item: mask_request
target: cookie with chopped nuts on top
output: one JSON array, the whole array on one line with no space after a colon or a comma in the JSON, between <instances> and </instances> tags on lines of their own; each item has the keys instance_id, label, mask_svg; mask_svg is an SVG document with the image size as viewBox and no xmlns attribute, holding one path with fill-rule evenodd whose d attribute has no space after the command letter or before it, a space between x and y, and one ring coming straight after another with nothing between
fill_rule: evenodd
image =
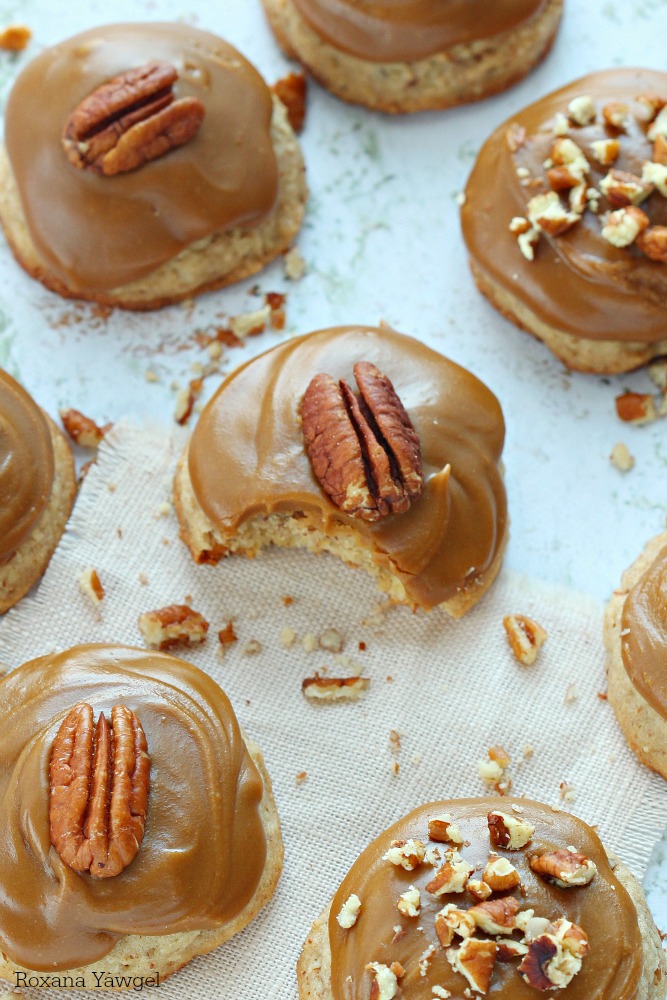
<instances>
[{"instance_id":1,"label":"cookie with chopped nuts on top","mask_svg":"<svg viewBox=\"0 0 667 1000\"><path fill-rule=\"evenodd\" d=\"M499 1000L527 1000L553 990L568 1000L662 1000L667 994L667 962L639 882L619 860L606 851L594 830L576 817L531 800L498 797L441 801L419 807L385 831L361 853L308 935L297 966L300 1000L428 1000L490 995Z\"/></svg>"},{"instance_id":2,"label":"cookie with chopped nuts on top","mask_svg":"<svg viewBox=\"0 0 667 1000\"><path fill-rule=\"evenodd\" d=\"M484 0L393 0L381 4L371 0L262 0L269 22L286 55L297 58L316 79L341 99L389 113L402 113L451 107L495 94L520 80L545 56L552 44L560 22L563 0L510 0L490 4Z\"/></svg>"},{"instance_id":3,"label":"cookie with chopped nuts on top","mask_svg":"<svg viewBox=\"0 0 667 1000\"><path fill-rule=\"evenodd\" d=\"M609 374L631 370L667 352L667 332L664 321L667 297L667 74L656 70L615 68L585 76L519 112L495 131L483 146L467 184L460 217L473 275L479 289L503 315L544 342L569 368Z\"/></svg>"},{"instance_id":4,"label":"cookie with chopped nuts on top","mask_svg":"<svg viewBox=\"0 0 667 1000\"><path fill-rule=\"evenodd\" d=\"M249 361L227 377L202 413L177 470L174 499L184 539L197 562L214 562L231 553L252 556L268 545L306 548L316 553L328 552L371 573L393 602L428 610L439 606L457 618L479 601L498 573L507 540L506 494L499 462L504 440L504 423L498 400L475 376L414 339L387 328L349 326L322 330L284 343Z\"/></svg>"},{"instance_id":5,"label":"cookie with chopped nuts on top","mask_svg":"<svg viewBox=\"0 0 667 1000\"><path fill-rule=\"evenodd\" d=\"M641 761L667 779L667 531L649 540L644 550L623 575L620 588L614 591L608 605L605 618L604 635L607 654L608 700L631 748Z\"/></svg>"},{"instance_id":6,"label":"cookie with chopped nuts on top","mask_svg":"<svg viewBox=\"0 0 667 1000\"><path fill-rule=\"evenodd\" d=\"M302 223L307 195L303 158L284 106L240 52L216 36L181 22L98 26L44 50L19 74L7 102L3 149L0 155L0 220L14 255L27 272L61 295L129 309L154 309L246 278L289 249Z\"/></svg>"}]
</instances>

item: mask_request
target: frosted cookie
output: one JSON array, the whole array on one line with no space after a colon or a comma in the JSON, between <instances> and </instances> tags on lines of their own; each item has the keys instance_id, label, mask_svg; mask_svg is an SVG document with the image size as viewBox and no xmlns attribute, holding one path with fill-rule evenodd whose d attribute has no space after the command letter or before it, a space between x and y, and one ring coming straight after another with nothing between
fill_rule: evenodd
<instances>
[{"instance_id":1,"label":"frosted cookie","mask_svg":"<svg viewBox=\"0 0 667 1000\"><path fill-rule=\"evenodd\" d=\"M214 681L196 667L171 655L109 645L85 645L30 661L0 680L0 715L4 737L0 751L0 792L4 805L0 821L0 976L15 985L30 985L30 970L48 970L50 985L118 988L117 976L161 981L197 955L211 951L247 925L272 896L282 867L283 847L271 786L259 748L244 738L229 700Z\"/></svg>"},{"instance_id":2,"label":"frosted cookie","mask_svg":"<svg viewBox=\"0 0 667 1000\"><path fill-rule=\"evenodd\" d=\"M257 71L233 48L217 37L184 24L117 24L89 30L43 52L21 72L7 101L4 150L0 158L0 220L16 258L28 272L58 294L131 309L152 309L248 277L289 247L300 226L307 194L302 156L282 103L273 97Z\"/></svg>"},{"instance_id":3,"label":"frosted cookie","mask_svg":"<svg viewBox=\"0 0 667 1000\"><path fill-rule=\"evenodd\" d=\"M25 595L44 572L63 532L75 498L76 486L73 457L69 446L63 434L23 388L6 372L0 369L0 614L6 611Z\"/></svg>"},{"instance_id":4,"label":"frosted cookie","mask_svg":"<svg viewBox=\"0 0 667 1000\"><path fill-rule=\"evenodd\" d=\"M398 113L445 108L487 97L512 85L526 75L545 55L553 41L562 13L562 0L513 0L500 4L490 4L484 0L392 0L380 4L370 0L262 0L271 26L286 55L297 58L314 77L341 99L385 112Z\"/></svg>"},{"instance_id":5,"label":"frosted cookie","mask_svg":"<svg viewBox=\"0 0 667 1000\"><path fill-rule=\"evenodd\" d=\"M607 851L592 828L575 817L530 800L497 797L443 801L419 807L380 835L356 860L327 907L313 925L297 965L301 1000L370 1000L462 998L488 994L499 1000L526 1000L555 990L567 1000L658 1000L667 994L667 966L659 937L639 883L626 866Z\"/></svg>"},{"instance_id":6,"label":"frosted cookie","mask_svg":"<svg viewBox=\"0 0 667 1000\"><path fill-rule=\"evenodd\" d=\"M227 377L201 415L175 477L175 499L183 537L197 562L215 562L229 553L252 556L269 544L333 553L350 565L365 568L394 602L428 610L439 605L458 618L483 595L499 571L507 538L506 496L499 462L504 440L504 423L498 400L475 376L417 341L387 328L349 326L323 330L286 342L247 363Z\"/></svg>"},{"instance_id":7,"label":"frosted cookie","mask_svg":"<svg viewBox=\"0 0 667 1000\"><path fill-rule=\"evenodd\" d=\"M607 653L608 698L630 747L643 763L667 778L667 533L662 533L649 542L642 553L623 575L620 589L613 592L605 617L605 642Z\"/></svg>"},{"instance_id":8,"label":"frosted cookie","mask_svg":"<svg viewBox=\"0 0 667 1000\"><path fill-rule=\"evenodd\" d=\"M473 273L479 289L503 315L540 339L569 367L584 371L616 374L636 367L667 351L664 316L667 300L667 73L637 69L614 69L588 75L531 105L496 130L483 146L467 185L460 217Z\"/></svg>"}]
</instances>

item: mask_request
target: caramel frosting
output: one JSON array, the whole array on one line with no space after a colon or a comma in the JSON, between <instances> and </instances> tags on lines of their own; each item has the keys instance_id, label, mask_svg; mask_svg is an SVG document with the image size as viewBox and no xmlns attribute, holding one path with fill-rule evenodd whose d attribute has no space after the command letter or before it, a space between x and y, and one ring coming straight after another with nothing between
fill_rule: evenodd
<instances>
[{"instance_id":1,"label":"caramel frosting","mask_svg":"<svg viewBox=\"0 0 667 1000\"><path fill-rule=\"evenodd\" d=\"M27 537L44 511L50 497L54 475L54 456L49 428L45 415L25 390L7 373L0 369L0 564L10 559L18 547Z\"/></svg>"},{"instance_id":2,"label":"caramel frosting","mask_svg":"<svg viewBox=\"0 0 667 1000\"><path fill-rule=\"evenodd\" d=\"M613 206L599 193L598 215L586 210L581 220L559 236L542 233L532 261L525 259L509 226L512 218L526 216L528 200L549 189L543 164L551 156L558 113L567 117L570 100L588 94L596 104L596 119L591 125L579 126L570 122L566 133L581 149L591 164L587 187L596 189L611 168L641 176L643 163L652 159L652 144L647 137L647 125L639 120L646 107L637 103L637 96L651 92L667 97L667 73L640 69L613 69L588 75L534 103L498 128L484 144L467 185L465 202L461 212L463 234L472 260L487 276L534 313L544 323L560 331L587 339L651 343L665 338L665 307L667 303L667 268L664 263L649 259L636 246L616 247L602 237L600 217ZM605 126L600 110L611 101L629 105L627 131L620 132ZM602 166L592 154L591 142L617 137L621 153L610 166ZM656 190L641 206L654 226L667 224L667 199ZM515 122L526 130L526 138L515 150L508 131Z\"/></svg>"},{"instance_id":3,"label":"caramel frosting","mask_svg":"<svg viewBox=\"0 0 667 1000\"><path fill-rule=\"evenodd\" d=\"M44 51L18 77L6 106L5 140L30 234L41 257L67 286L76 291L112 290L146 275L196 241L241 224L257 224L272 208L277 194L277 166L270 135L272 100L269 90L255 69L232 47L215 36L183 24L153 23L114 25L92 29ZM183 146L131 172L107 178L72 166L61 146L61 131L76 106L99 86L117 75L158 60L170 63L178 72L173 95L200 98L206 114L197 134Z\"/></svg>"},{"instance_id":4,"label":"caramel frosting","mask_svg":"<svg viewBox=\"0 0 667 1000\"><path fill-rule=\"evenodd\" d=\"M661 717L667 720L667 547L665 547L627 595L623 608L621 629L622 645L622 660L629 678L640 694Z\"/></svg>"},{"instance_id":5,"label":"caramel frosting","mask_svg":"<svg viewBox=\"0 0 667 1000\"><path fill-rule=\"evenodd\" d=\"M157 935L220 926L241 912L256 891L266 860L266 842L258 807L263 793L262 778L249 755L230 702L214 681L194 666L169 655L117 646L83 645L27 663L0 681L0 715L3 733L0 766L0 949L13 961L33 970L63 970L89 964L105 956L122 936L134 934ZM49 761L54 738L66 714L80 701L93 706L95 716L121 702L136 713L145 732L151 763L151 784L145 833L138 855L119 875L101 881L75 872L61 861L49 838Z\"/></svg>"},{"instance_id":6,"label":"caramel frosting","mask_svg":"<svg viewBox=\"0 0 667 1000\"><path fill-rule=\"evenodd\" d=\"M506 0L502 3L490 3L486 0L292 0L295 7L310 27L328 43L347 53L372 62L411 61L425 58L459 44L466 44L514 29L540 14L547 7L547 0Z\"/></svg>"},{"instance_id":7,"label":"caramel frosting","mask_svg":"<svg viewBox=\"0 0 667 1000\"><path fill-rule=\"evenodd\" d=\"M594 831L579 819L531 800L495 797L437 802L417 809L381 834L357 859L333 897L328 924L331 953L331 989L334 1000L368 1000L372 978L366 968L369 963L400 964L406 972L400 979L401 994L413 1000L433 1000L436 985L454 1000L471 995L464 975L454 972L433 928L436 914L449 902L466 911L476 901L466 892L432 896L424 889L436 871L427 860L411 872L382 859L394 840L420 840L426 847L437 848L442 857L451 844L428 842L429 819L448 812L464 838L459 854L477 870L472 878L479 878L492 849L513 864L520 876L522 887L503 893L494 892L490 900L515 896L521 910L533 909L535 916L555 921L562 917L584 929L591 947L578 974L561 993L570 1000L634 1000L642 971L642 944L634 903L611 869L603 846ZM565 848L570 845L597 865L597 872L591 884L561 889L530 870L530 857ZM487 812L498 809L535 826L533 837L522 850L504 850L490 843ZM489 993L499 1000L533 1000L539 993L522 979L517 970L520 959L495 962ZM413 886L421 891L421 910L417 918L404 916L396 909L399 896ZM337 915L352 893L360 899L361 907L356 925L346 930L338 924ZM397 933L398 924L406 933ZM432 948L425 963L422 958Z\"/></svg>"},{"instance_id":8,"label":"caramel frosting","mask_svg":"<svg viewBox=\"0 0 667 1000\"><path fill-rule=\"evenodd\" d=\"M498 464L504 440L504 423L498 400L475 376L419 342L389 329L350 326L323 330L286 342L245 364L225 380L200 417L189 446L189 470L195 496L206 515L224 535L232 535L245 520L266 514L306 512L325 533L334 533L342 524L367 537L376 562L389 568L403 583L410 601L429 609L481 581L502 549L506 531L506 494ZM321 489L306 453L300 418L301 400L313 376L323 372L354 385L352 368L360 360L370 361L389 377L420 439L426 488L407 512L368 522L342 513Z\"/></svg>"}]
</instances>

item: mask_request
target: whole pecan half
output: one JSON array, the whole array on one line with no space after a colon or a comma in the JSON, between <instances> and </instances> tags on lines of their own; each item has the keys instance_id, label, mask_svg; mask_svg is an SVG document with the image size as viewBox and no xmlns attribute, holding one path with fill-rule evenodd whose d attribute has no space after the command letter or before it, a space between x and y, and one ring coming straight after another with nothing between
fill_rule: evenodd
<instances>
[{"instance_id":1,"label":"whole pecan half","mask_svg":"<svg viewBox=\"0 0 667 1000\"><path fill-rule=\"evenodd\" d=\"M372 522L391 513L404 513L423 490L424 482L419 439L407 413L390 380L371 363L363 361L354 365L354 374L360 393L359 399L344 380L337 382L328 374L318 374L311 380L303 399L301 414L306 447L315 474L323 489L337 506L346 513Z\"/></svg>"},{"instance_id":2,"label":"whole pecan half","mask_svg":"<svg viewBox=\"0 0 667 1000\"><path fill-rule=\"evenodd\" d=\"M175 100L172 88L178 76L176 69L168 63L154 62L119 75L98 87L77 106L64 126L61 138L63 147L70 162L75 166L108 176L133 170L190 141L201 125L206 109L198 98L188 97Z\"/></svg>"},{"instance_id":3,"label":"whole pecan half","mask_svg":"<svg viewBox=\"0 0 667 1000\"><path fill-rule=\"evenodd\" d=\"M144 732L136 715L123 705L112 707L110 725L102 712L95 727L93 709L89 704L81 703L73 707L61 724L53 744L50 761L50 793L49 816L51 842L63 862L77 872L88 872L95 878L111 877L121 872L135 857L143 840L149 789L150 764Z\"/></svg>"}]
</instances>

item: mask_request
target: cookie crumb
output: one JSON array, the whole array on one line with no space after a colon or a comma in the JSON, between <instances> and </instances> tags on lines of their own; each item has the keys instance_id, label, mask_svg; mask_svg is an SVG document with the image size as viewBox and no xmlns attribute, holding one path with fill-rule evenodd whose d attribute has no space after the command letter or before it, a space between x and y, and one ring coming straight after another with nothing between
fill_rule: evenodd
<instances>
[{"instance_id":1,"label":"cookie crumb","mask_svg":"<svg viewBox=\"0 0 667 1000\"><path fill-rule=\"evenodd\" d=\"M631 470L635 464L635 460L628 448L623 442L618 442L613 447L609 457L612 464L620 471L625 473Z\"/></svg>"}]
</instances>

